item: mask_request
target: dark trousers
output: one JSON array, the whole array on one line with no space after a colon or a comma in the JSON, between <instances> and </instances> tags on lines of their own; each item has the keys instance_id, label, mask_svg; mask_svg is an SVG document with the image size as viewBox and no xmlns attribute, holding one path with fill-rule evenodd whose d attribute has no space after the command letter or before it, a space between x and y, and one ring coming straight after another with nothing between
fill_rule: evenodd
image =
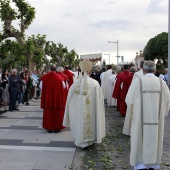
<instances>
[{"instance_id":1,"label":"dark trousers","mask_svg":"<svg viewBox=\"0 0 170 170\"><path fill-rule=\"evenodd\" d=\"M9 89L10 100L9 98L9 109L13 109L16 108L16 101L20 93L20 89L15 88L11 87Z\"/></svg>"}]
</instances>

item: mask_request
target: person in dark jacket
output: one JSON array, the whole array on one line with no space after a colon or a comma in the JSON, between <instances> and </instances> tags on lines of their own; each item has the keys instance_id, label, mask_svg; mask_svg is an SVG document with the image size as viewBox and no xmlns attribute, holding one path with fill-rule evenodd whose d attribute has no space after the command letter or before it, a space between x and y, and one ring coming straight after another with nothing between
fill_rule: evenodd
<instances>
[{"instance_id":1,"label":"person in dark jacket","mask_svg":"<svg viewBox=\"0 0 170 170\"><path fill-rule=\"evenodd\" d=\"M9 101L9 111L18 110L19 110L16 106L16 101L20 93L20 85L22 81L18 74L17 75L17 70L15 69L13 69L11 74L8 78L8 83L9 87L8 89L10 98Z\"/></svg>"}]
</instances>

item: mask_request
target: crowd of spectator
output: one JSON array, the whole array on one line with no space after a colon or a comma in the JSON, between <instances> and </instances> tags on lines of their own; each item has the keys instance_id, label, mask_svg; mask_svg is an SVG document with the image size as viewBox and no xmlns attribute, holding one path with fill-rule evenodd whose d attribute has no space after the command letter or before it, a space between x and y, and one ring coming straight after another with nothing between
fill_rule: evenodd
<instances>
[{"instance_id":1,"label":"crowd of spectator","mask_svg":"<svg viewBox=\"0 0 170 170\"><path fill-rule=\"evenodd\" d=\"M41 95L41 91L39 86L40 84L40 80L41 76L45 74L46 72L45 70L43 71L38 70L28 71L26 67L24 67L22 71L19 72L17 69L13 69L10 71L9 71L6 69L2 71L2 69L0 69L0 102L2 106L2 104L5 106L9 106L9 111L18 110L19 110L18 106L29 105L32 101L33 100L37 100L40 96Z\"/></svg>"}]
</instances>

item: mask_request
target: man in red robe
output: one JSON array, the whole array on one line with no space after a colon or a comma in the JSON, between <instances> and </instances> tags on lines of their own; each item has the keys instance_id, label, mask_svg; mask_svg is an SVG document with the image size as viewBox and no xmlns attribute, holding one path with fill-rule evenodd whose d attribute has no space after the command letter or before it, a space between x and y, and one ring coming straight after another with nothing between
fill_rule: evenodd
<instances>
[{"instance_id":1,"label":"man in red robe","mask_svg":"<svg viewBox=\"0 0 170 170\"><path fill-rule=\"evenodd\" d=\"M125 78L126 77L130 74L129 69L128 71L129 67L126 63L123 67L123 71L117 75L114 89L112 97L116 99L117 99L117 110L120 110L121 98L121 84Z\"/></svg>"},{"instance_id":2,"label":"man in red robe","mask_svg":"<svg viewBox=\"0 0 170 170\"><path fill-rule=\"evenodd\" d=\"M69 70L69 66L67 66L69 65L65 66L65 71L64 69L63 74L67 75L68 77L69 83L69 87L73 84L74 80L74 73L73 73Z\"/></svg>"},{"instance_id":3,"label":"man in red robe","mask_svg":"<svg viewBox=\"0 0 170 170\"><path fill-rule=\"evenodd\" d=\"M67 99L68 92L69 88L68 81L68 76L64 74L63 75L64 68L62 67L58 67L57 70L57 74L59 74L64 80L65 85L63 86L65 86L63 96L64 94L64 98ZM66 99L64 103L64 109L66 104Z\"/></svg>"},{"instance_id":4,"label":"man in red robe","mask_svg":"<svg viewBox=\"0 0 170 170\"><path fill-rule=\"evenodd\" d=\"M45 130L46 128L49 133L53 132L57 133L60 132L61 129L66 128L61 124L63 123L64 111L65 108L64 105L66 101L66 97L65 99L63 93L64 85L63 87L64 81L64 80L61 76L56 73L56 64L55 66L54 64L50 66L50 72L42 76L41 80L42 82L42 90L41 103L41 107L43 110L43 127Z\"/></svg>"},{"instance_id":5,"label":"man in red robe","mask_svg":"<svg viewBox=\"0 0 170 170\"><path fill-rule=\"evenodd\" d=\"M132 66L129 71L130 71L130 75L129 75L126 77L125 78L122 83L121 97L120 110L120 114L123 116L127 115L126 114L127 104L126 106L125 100L128 90L131 84L131 82L133 78L134 74L136 71L135 67L133 66Z\"/></svg>"}]
</instances>

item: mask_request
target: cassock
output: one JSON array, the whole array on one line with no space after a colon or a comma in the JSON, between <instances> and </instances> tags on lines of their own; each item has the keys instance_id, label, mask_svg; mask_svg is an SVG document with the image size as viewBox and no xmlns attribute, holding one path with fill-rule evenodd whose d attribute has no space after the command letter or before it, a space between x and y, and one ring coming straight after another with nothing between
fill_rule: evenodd
<instances>
[{"instance_id":1,"label":"cassock","mask_svg":"<svg viewBox=\"0 0 170 170\"><path fill-rule=\"evenodd\" d=\"M112 74L112 69L110 69L106 71L101 74L101 87L104 95L104 99L105 99L109 100L109 96L110 96L108 93L108 88L109 78Z\"/></svg>"},{"instance_id":2,"label":"cassock","mask_svg":"<svg viewBox=\"0 0 170 170\"><path fill-rule=\"evenodd\" d=\"M126 110L127 106L125 102L125 99L129 88L131 84L132 78L133 80L134 73L130 73L130 75L125 78L122 83L121 97L120 110L120 114L122 115L126 115Z\"/></svg>"},{"instance_id":3,"label":"cassock","mask_svg":"<svg viewBox=\"0 0 170 170\"><path fill-rule=\"evenodd\" d=\"M105 81L106 81L106 75L105 77L106 72L102 72L100 76L101 82L101 88L103 93L104 99L107 99L107 93L106 89L107 89Z\"/></svg>"},{"instance_id":4,"label":"cassock","mask_svg":"<svg viewBox=\"0 0 170 170\"><path fill-rule=\"evenodd\" d=\"M88 146L94 143L100 143L102 142L102 138L105 137L105 111L103 95L99 83L95 80L89 77L87 77L88 88L87 93L85 96L83 93L83 86L84 78L79 79L82 81L78 81L74 82L72 86L70 87L67 99L64 117L63 126L70 127L72 135L73 135L75 141L75 145L83 148Z\"/></svg>"},{"instance_id":5,"label":"cassock","mask_svg":"<svg viewBox=\"0 0 170 170\"><path fill-rule=\"evenodd\" d=\"M116 75L112 74L109 78L108 85L108 96L107 100L108 106L116 106L117 105L116 98L115 100L112 96L115 84L116 79Z\"/></svg>"},{"instance_id":6,"label":"cassock","mask_svg":"<svg viewBox=\"0 0 170 170\"><path fill-rule=\"evenodd\" d=\"M74 80L74 73L68 70L64 70L63 73L64 74L67 76L68 76L69 83L69 87L73 84Z\"/></svg>"},{"instance_id":7,"label":"cassock","mask_svg":"<svg viewBox=\"0 0 170 170\"><path fill-rule=\"evenodd\" d=\"M63 90L63 96L65 104L64 102L64 108L66 104L66 101L68 93L69 88L68 81L68 77L64 74L61 72L57 72L57 74L59 74L63 79L65 83L65 85L63 86L65 86Z\"/></svg>"},{"instance_id":8,"label":"cassock","mask_svg":"<svg viewBox=\"0 0 170 170\"><path fill-rule=\"evenodd\" d=\"M116 99L117 99L117 110L120 110L121 98L121 83L123 82L124 78L125 78L130 74L129 70L125 70L123 71L117 75L114 89L112 97Z\"/></svg>"},{"instance_id":9,"label":"cassock","mask_svg":"<svg viewBox=\"0 0 170 170\"><path fill-rule=\"evenodd\" d=\"M133 77L132 81L136 79L137 78L139 78L143 76L144 74L143 73L143 69L142 68L137 72L135 72Z\"/></svg>"},{"instance_id":10,"label":"cassock","mask_svg":"<svg viewBox=\"0 0 170 170\"><path fill-rule=\"evenodd\" d=\"M125 128L130 129L131 141L130 163L132 166L147 165L151 167L157 165L161 163L162 150L163 146L164 126L164 122L165 116L167 116L169 112L170 106L170 93L168 88L165 82L161 79L157 78L154 74L148 73L140 78L136 79L132 82L127 94L126 99L127 108L126 117L131 120L128 126L124 127Z\"/></svg>"},{"instance_id":11,"label":"cassock","mask_svg":"<svg viewBox=\"0 0 170 170\"><path fill-rule=\"evenodd\" d=\"M62 90L64 89L63 84L63 78L55 72L53 71L50 72L46 74L41 77L42 85L41 105L41 107L43 110L43 128L49 130L59 130L65 128L62 124L64 115L64 110L65 98L63 98L64 91Z\"/></svg>"},{"instance_id":12,"label":"cassock","mask_svg":"<svg viewBox=\"0 0 170 170\"><path fill-rule=\"evenodd\" d=\"M107 85L105 86L106 87L106 99L107 99L107 104L109 102L110 99L110 93L111 91L108 89L108 84L109 84L110 80L109 78L112 75L112 69L110 69L105 72L105 82L104 83ZM113 91L112 92L113 92Z\"/></svg>"}]
</instances>

